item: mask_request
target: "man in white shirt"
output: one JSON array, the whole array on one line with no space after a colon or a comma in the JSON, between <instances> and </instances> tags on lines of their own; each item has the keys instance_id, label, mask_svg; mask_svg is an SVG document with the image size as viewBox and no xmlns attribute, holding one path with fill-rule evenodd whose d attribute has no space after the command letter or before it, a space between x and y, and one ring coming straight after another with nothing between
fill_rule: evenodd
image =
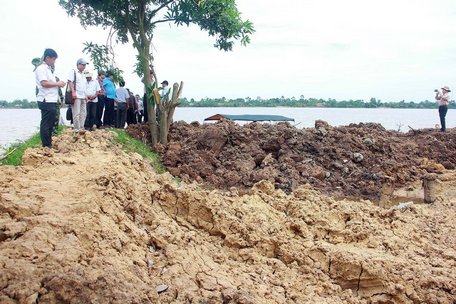
<instances>
[{"instance_id":1,"label":"man in white shirt","mask_svg":"<svg viewBox=\"0 0 456 304\"><path fill-rule=\"evenodd\" d=\"M57 103L59 100L58 88L66 86L63 81L56 81L56 79L51 68L53 67L58 56L56 52L52 49L45 49L43 56L44 62L36 68L35 75L37 90L37 100L38 106L41 112L40 135L43 147L52 148L52 130L54 125L57 109Z\"/></svg>"},{"instance_id":2,"label":"man in white shirt","mask_svg":"<svg viewBox=\"0 0 456 304\"><path fill-rule=\"evenodd\" d=\"M85 59L81 58L77 60L77 69L72 69L68 76L68 82L71 89L74 101L74 105L71 105L73 116L73 128L76 133L84 131L84 124L86 117L86 94L85 96L87 82L83 74L83 70L84 71L88 63Z\"/></svg>"},{"instance_id":3,"label":"man in white shirt","mask_svg":"<svg viewBox=\"0 0 456 304\"><path fill-rule=\"evenodd\" d=\"M84 74L87 81L86 91L87 107L87 117L85 123L85 129L89 131L93 131L93 126L96 122L97 105L98 101L98 96L101 90L98 80L95 80L92 78L93 74L85 69Z\"/></svg>"}]
</instances>

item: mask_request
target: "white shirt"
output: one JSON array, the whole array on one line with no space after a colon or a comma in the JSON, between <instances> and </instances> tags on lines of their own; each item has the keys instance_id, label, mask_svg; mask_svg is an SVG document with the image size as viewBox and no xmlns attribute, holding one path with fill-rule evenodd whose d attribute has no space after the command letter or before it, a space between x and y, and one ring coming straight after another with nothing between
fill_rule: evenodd
<instances>
[{"instance_id":1,"label":"white shirt","mask_svg":"<svg viewBox=\"0 0 456 304\"><path fill-rule=\"evenodd\" d=\"M446 92L445 93L440 95L439 104L440 106L444 106L448 105L450 98L449 94L450 93Z\"/></svg>"},{"instance_id":2,"label":"white shirt","mask_svg":"<svg viewBox=\"0 0 456 304\"><path fill-rule=\"evenodd\" d=\"M137 99L138 107L139 110L142 111L144 110L144 106L143 101L142 99Z\"/></svg>"},{"instance_id":3,"label":"white shirt","mask_svg":"<svg viewBox=\"0 0 456 304\"><path fill-rule=\"evenodd\" d=\"M84 77L83 73L76 69L77 70L72 69L69 74L68 76L68 80L74 83L75 77L75 70L76 72L76 97L79 99L85 99L86 97L86 93L85 95L86 90L86 86L87 82L85 77Z\"/></svg>"},{"instance_id":4,"label":"white shirt","mask_svg":"<svg viewBox=\"0 0 456 304\"><path fill-rule=\"evenodd\" d=\"M99 81L91 79L93 80L87 81L86 90L86 96L90 96L97 95L97 92L101 90L100 86L99 85ZM98 102L98 98L96 96L96 98L92 100L88 100L88 101L96 103Z\"/></svg>"},{"instance_id":5,"label":"white shirt","mask_svg":"<svg viewBox=\"0 0 456 304\"><path fill-rule=\"evenodd\" d=\"M170 88L171 87L167 86L162 88L161 97L162 101L163 101L166 94L168 94L169 90L170 92Z\"/></svg>"},{"instance_id":6,"label":"white shirt","mask_svg":"<svg viewBox=\"0 0 456 304\"><path fill-rule=\"evenodd\" d=\"M45 80L47 81L56 82L56 79L50 67L45 63L39 65L35 71L36 85L38 89L37 101L43 102L41 101L56 103L59 99L58 90L58 86L46 88L41 85L41 81Z\"/></svg>"}]
</instances>

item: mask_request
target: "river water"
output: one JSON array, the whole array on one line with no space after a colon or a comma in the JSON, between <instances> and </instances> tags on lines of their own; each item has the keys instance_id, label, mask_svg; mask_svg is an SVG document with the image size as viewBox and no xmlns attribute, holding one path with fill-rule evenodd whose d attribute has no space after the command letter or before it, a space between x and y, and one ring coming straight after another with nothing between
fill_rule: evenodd
<instances>
[{"instance_id":1,"label":"river water","mask_svg":"<svg viewBox=\"0 0 456 304\"><path fill-rule=\"evenodd\" d=\"M439 122L438 112L437 109L389 109L383 108L369 109L359 108L355 109L325 108L296 108L279 107L275 108L176 108L174 119L176 121L182 120L188 122L196 121L203 123L204 119L215 114L260 114L281 115L295 119L294 124L300 128L314 127L314 121L320 119L326 121L333 126L338 126L347 125L351 123L370 122L381 123L386 129L403 131L405 132L409 130L409 126L415 129L424 128L434 128ZM40 111L37 109L0 109L0 154L10 145L26 139L39 130L40 116ZM449 110L447 116L447 127L452 128L455 126L453 110ZM66 110L62 109L63 118Z\"/></svg>"}]
</instances>

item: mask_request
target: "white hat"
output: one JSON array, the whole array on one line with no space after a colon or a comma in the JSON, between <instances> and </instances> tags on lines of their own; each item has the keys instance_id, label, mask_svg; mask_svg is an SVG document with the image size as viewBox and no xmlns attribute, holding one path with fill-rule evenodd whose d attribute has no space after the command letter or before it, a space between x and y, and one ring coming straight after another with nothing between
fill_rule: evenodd
<instances>
[{"instance_id":1,"label":"white hat","mask_svg":"<svg viewBox=\"0 0 456 304\"><path fill-rule=\"evenodd\" d=\"M87 77L92 77L93 75L93 73L87 70L85 70L84 73L84 77L89 78Z\"/></svg>"},{"instance_id":2,"label":"white hat","mask_svg":"<svg viewBox=\"0 0 456 304\"><path fill-rule=\"evenodd\" d=\"M443 89L441 90L444 90L448 92L451 92L450 88L448 87L450 86L445 86L441 88Z\"/></svg>"},{"instance_id":3,"label":"white hat","mask_svg":"<svg viewBox=\"0 0 456 304\"><path fill-rule=\"evenodd\" d=\"M80 57L77 61L77 65L81 64L84 65L89 64L85 59L81 58Z\"/></svg>"}]
</instances>

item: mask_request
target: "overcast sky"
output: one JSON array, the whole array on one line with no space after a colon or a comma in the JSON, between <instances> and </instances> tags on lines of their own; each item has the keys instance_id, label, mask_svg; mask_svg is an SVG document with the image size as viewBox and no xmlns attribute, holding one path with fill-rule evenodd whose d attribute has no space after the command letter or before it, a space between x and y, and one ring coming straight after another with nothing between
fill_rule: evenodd
<instances>
[{"instance_id":1,"label":"overcast sky","mask_svg":"<svg viewBox=\"0 0 456 304\"><path fill-rule=\"evenodd\" d=\"M412 101L433 100L433 89L447 85L456 90L456 0L383 0L379 1L353 0L237 0L238 6L244 17L253 21L256 32L247 48L237 44L232 52L219 51L213 47L214 40L196 27L178 27L163 24L156 30L153 43L156 68L159 80L172 82L185 81L183 97L199 99L205 97L250 98L292 97L350 99L368 100L372 97L386 101ZM77 18L70 18L58 4L58 0L22 1L0 0L0 100L27 99L34 100L34 79L32 58L41 56L46 47L54 48L59 55L55 75L65 79L80 57L90 58L82 53L84 41L103 43L108 35L99 28L83 29ZM130 44L116 47L116 63L125 73L126 86L136 93L143 94L143 88L139 78L132 72L136 53Z\"/></svg>"}]
</instances>

